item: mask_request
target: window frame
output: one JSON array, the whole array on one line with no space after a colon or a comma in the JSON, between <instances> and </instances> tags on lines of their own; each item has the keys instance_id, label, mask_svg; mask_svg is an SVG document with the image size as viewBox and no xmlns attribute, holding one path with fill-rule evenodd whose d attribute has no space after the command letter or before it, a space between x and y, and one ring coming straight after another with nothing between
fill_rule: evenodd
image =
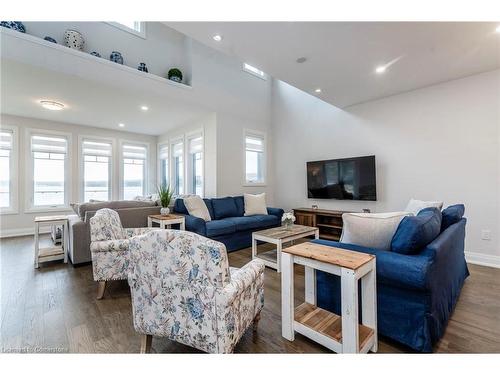
<instances>
[{"instance_id":1,"label":"window frame","mask_svg":"<svg viewBox=\"0 0 500 375\"><path fill-rule=\"evenodd\" d=\"M96 142L109 143L111 144L111 153L110 157L108 179L109 177L109 189L108 200L114 200L115 177L115 173L114 169L115 165L115 139L106 137L87 135L82 134L78 136L78 169L79 179L78 183L79 189L78 195L81 202L85 202L85 187L84 183L85 169L84 165L83 144L84 141Z\"/></svg>"},{"instance_id":2,"label":"window frame","mask_svg":"<svg viewBox=\"0 0 500 375\"><path fill-rule=\"evenodd\" d=\"M243 182L242 187L267 187L267 152L268 154L267 145L267 136L266 132L257 130L249 129L244 129L243 134ZM263 142L262 169L263 182L253 182L247 181L246 174L247 161L246 160L246 140L247 136L259 138L262 138Z\"/></svg>"},{"instance_id":3,"label":"window frame","mask_svg":"<svg viewBox=\"0 0 500 375\"><path fill-rule=\"evenodd\" d=\"M202 172L201 170L202 177L202 193L201 197L204 198L205 194L205 139L203 129L199 129L185 134L185 148L184 152L186 161L185 182L189 181L189 185L184 187L185 192L187 189L187 194L196 194L196 190L192 188L195 188L191 184L193 177L193 163L190 156L190 140L202 137Z\"/></svg>"},{"instance_id":4,"label":"window frame","mask_svg":"<svg viewBox=\"0 0 500 375\"><path fill-rule=\"evenodd\" d=\"M260 69L248 63L244 62L242 64L242 70L247 73L252 75L265 81L269 80L268 79L268 77L267 73L266 73ZM262 75L249 68L247 67L250 67L263 73L262 74Z\"/></svg>"},{"instance_id":5,"label":"window frame","mask_svg":"<svg viewBox=\"0 0 500 375\"><path fill-rule=\"evenodd\" d=\"M170 179L170 184L171 188L175 195L186 195L186 176L187 172L186 157L186 139L185 135L181 135L183 136L179 136L171 138L169 144L169 163L170 171L169 169ZM176 192L174 187L172 185L173 182L175 182L174 159L173 155L174 149L173 145L182 141L183 147L182 153L183 161L183 192Z\"/></svg>"},{"instance_id":6,"label":"window frame","mask_svg":"<svg viewBox=\"0 0 500 375\"><path fill-rule=\"evenodd\" d=\"M120 200L124 200L124 189L123 185L124 181L124 165L123 150L123 146L127 145L134 146L142 146L146 148L146 156L144 160L144 172L143 170L144 187L143 196L147 195L150 190L149 181L148 179L149 173L150 143L137 141L132 141L121 139L119 141L119 197Z\"/></svg>"},{"instance_id":7,"label":"window frame","mask_svg":"<svg viewBox=\"0 0 500 375\"><path fill-rule=\"evenodd\" d=\"M171 175L170 177L171 172L170 161L171 157L170 152L170 144L169 140L167 140L157 143L157 185L159 186L162 182L162 173L161 162L162 160L160 156L160 151L162 147L162 146L166 146L168 155L167 164L168 171L167 172L168 176L167 177L168 184L170 187L171 179Z\"/></svg>"},{"instance_id":8,"label":"window frame","mask_svg":"<svg viewBox=\"0 0 500 375\"><path fill-rule=\"evenodd\" d=\"M26 165L25 208L24 212L27 213L46 212L57 211L66 211L71 210L70 203L72 199L72 170L71 166L72 160L72 133L43 129L27 128L25 132L25 154ZM31 149L31 136L35 135L63 137L67 139L67 151L65 159L64 171L65 175L64 190L64 201L63 205L49 206L34 206L34 160Z\"/></svg>"},{"instance_id":9,"label":"window frame","mask_svg":"<svg viewBox=\"0 0 500 375\"><path fill-rule=\"evenodd\" d=\"M4 129L12 132L12 146L10 154L9 166L10 170L9 183L9 203L10 203L8 207L0 208L0 215L19 214L19 177L18 173L19 161L19 131L17 126L4 124L0 124L0 130Z\"/></svg>"},{"instance_id":10,"label":"window frame","mask_svg":"<svg viewBox=\"0 0 500 375\"><path fill-rule=\"evenodd\" d=\"M135 22L139 22L140 26L140 31L138 31L127 26L116 21L108 21L110 22L105 22L105 23L110 25L121 30L129 33L143 39L146 39L146 22L144 21L133 21Z\"/></svg>"}]
</instances>

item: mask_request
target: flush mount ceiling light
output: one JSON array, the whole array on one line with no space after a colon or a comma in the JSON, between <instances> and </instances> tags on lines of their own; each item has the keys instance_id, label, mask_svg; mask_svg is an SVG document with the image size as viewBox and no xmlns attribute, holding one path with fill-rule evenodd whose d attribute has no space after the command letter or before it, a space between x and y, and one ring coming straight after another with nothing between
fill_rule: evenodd
<instances>
[{"instance_id":1,"label":"flush mount ceiling light","mask_svg":"<svg viewBox=\"0 0 500 375\"><path fill-rule=\"evenodd\" d=\"M223 39L222 35L218 34L214 34L216 35L213 35L212 39L217 42L223 41L221 40Z\"/></svg>"},{"instance_id":2,"label":"flush mount ceiling light","mask_svg":"<svg viewBox=\"0 0 500 375\"><path fill-rule=\"evenodd\" d=\"M144 105L140 107L142 111L143 110L144 111L148 111L149 107Z\"/></svg>"},{"instance_id":3,"label":"flush mount ceiling light","mask_svg":"<svg viewBox=\"0 0 500 375\"><path fill-rule=\"evenodd\" d=\"M42 107L49 110L58 111L64 109L64 104L55 101L45 100L40 100L40 102L39 102Z\"/></svg>"},{"instance_id":4,"label":"flush mount ceiling light","mask_svg":"<svg viewBox=\"0 0 500 375\"><path fill-rule=\"evenodd\" d=\"M375 70L376 73L378 74L382 74L386 72L386 66L378 66Z\"/></svg>"},{"instance_id":5,"label":"flush mount ceiling light","mask_svg":"<svg viewBox=\"0 0 500 375\"><path fill-rule=\"evenodd\" d=\"M321 93L322 92L321 88L317 88L313 91L316 93Z\"/></svg>"},{"instance_id":6,"label":"flush mount ceiling light","mask_svg":"<svg viewBox=\"0 0 500 375\"><path fill-rule=\"evenodd\" d=\"M123 123L119 123L118 126L122 128L126 125Z\"/></svg>"},{"instance_id":7,"label":"flush mount ceiling light","mask_svg":"<svg viewBox=\"0 0 500 375\"><path fill-rule=\"evenodd\" d=\"M307 61L307 58L305 57L300 57L295 61L298 63L303 63Z\"/></svg>"}]
</instances>

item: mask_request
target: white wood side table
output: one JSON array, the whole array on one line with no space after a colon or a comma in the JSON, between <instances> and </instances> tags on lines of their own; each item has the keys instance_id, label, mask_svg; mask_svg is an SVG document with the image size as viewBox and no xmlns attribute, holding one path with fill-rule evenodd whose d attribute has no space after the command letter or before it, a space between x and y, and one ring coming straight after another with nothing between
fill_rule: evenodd
<instances>
[{"instance_id":1,"label":"white wood side table","mask_svg":"<svg viewBox=\"0 0 500 375\"><path fill-rule=\"evenodd\" d=\"M185 230L185 218L183 215L170 214L166 215L148 215L148 227L153 227L153 223L159 224L160 229L170 229L172 224L180 224L180 230Z\"/></svg>"},{"instance_id":2,"label":"white wood side table","mask_svg":"<svg viewBox=\"0 0 500 375\"><path fill-rule=\"evenodd\" d=\"M282 250L282 336L288 340L293 342L295 331L338 353L365 353L369 351L376 352L378 348L377 329L376 267L376 259L373 255L312 243L303 243ZM341 297L342 315L340 316L318 307L316 301L316 270L327 272L341 277ZM305 302L294 309L294 263L305 266ZM358 282L361 278L362 310L362 324L358 323L359 316L358 303Z\"/></svg>"},{"instance_id":3,"label":"white wood side table","mask_svg":"<svg viewBox=\"0 0 500 375\"><path fill-rule=\"evenodd\" d=\"M39 216L34 219L35 226L34 230L35 252L35 258L34 260L35 268L39 268L39 264L45 262L57 260L63 260L66 264L68 260L69 240L68 219L67 215L56 215L54 216ZM53 246L44 248L40 248L39 235L40 227L47 226L57 226L59 225L63 227L62 236L60 245Z\"/></svg>"}]
</instances>

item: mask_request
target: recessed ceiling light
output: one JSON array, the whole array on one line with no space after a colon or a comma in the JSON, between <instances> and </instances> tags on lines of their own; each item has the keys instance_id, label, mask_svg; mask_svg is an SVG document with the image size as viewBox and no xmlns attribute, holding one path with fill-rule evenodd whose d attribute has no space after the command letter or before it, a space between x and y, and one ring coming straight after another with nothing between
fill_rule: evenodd
<instances>
[{"instance_id":1,"label":"recessed ceiling light","mask_svg":"<svg viewBox=\"0 0 500 375\"><path fill-rule=\"evenodd\" d=\"M307 58L305 57L301 57L297 59L296 62L299 63L303 63L307 61Z\"/></svg>"},{"instance_id":2,"label":"recessed ceiling light","mask_svg":"<svg viewBox=\"0 0 500 375\"><path fill-rule=\"evenodd\" d=\"M123 123L119 123L118 126L122 128L126 125Z\"/></svg>"},{"instance_id":3,"label":"recessed ceiling light","mask_svg":"<svg viewBox=\"0 0 500 375\"><path fill-rule=\"evenodd\" d=\"M495 33L500 33L500 25L498 26L497 26L495 30L497 32Z\"/></svg>"},{"instance_id":4,"label":"recessed ceiling light","mask_svg":"<svg viewBox=\"0 0 500 375\"><path fill-rule=\"evenodd\" d=\"M150 108L147 106L143 106L145 105L141 106L141 110L146 111Z\"/></svg>"},{"instance_id":5,"label":"recessed ceiling light","mask_svg":"<svg viewBox=\"0 0 500 375\"><path fill-rule=\"evenodd\" d=\"M223 37L219 34L216 34L212 37L214 41L218 42L222 41Z\"/></svg>"},{"instance_id":6,"label":"recessed ceiling light","mask_svg":"<svg viewBox=\"0 0 500 375\"><path fill-rule=\"evenodd\" d=\"M378 66L375 70L375 71L377 74L381 74L385 72L386 70L386 66Z\"/></svg>"},{"instance_id":7,"label":"recessed ceiling light","mask_svg":"<svg viewBox=\"0 0 500 375\"><path fill-rule=\"evenodd\" d=\"M40 100L40 103L42 107L49 110L58 111L64 109L64 104L55 101L45 100Z\"/></svg>"},{"instance_id":8,"label":"recessed ceiling light","mask_svg":"<svg viewBox=\"0 0 500 375\"><path fill-rule=\"evenodd\" d=\"M316 94L317 93L321 93L322 92L321 88L318 88L314 90Z\"/></svg>"}]
</instances>

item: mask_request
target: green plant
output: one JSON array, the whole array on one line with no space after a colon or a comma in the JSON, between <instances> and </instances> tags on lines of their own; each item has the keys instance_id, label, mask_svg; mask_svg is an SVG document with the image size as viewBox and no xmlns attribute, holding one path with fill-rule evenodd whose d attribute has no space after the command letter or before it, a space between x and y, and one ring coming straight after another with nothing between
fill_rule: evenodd
<instances>
[{"instance_id":1,"label":"green plant","mask_svg":"<svg viewBox=\"0 0 500 375\"><path fill-rule=\"evenodd\" d=\"M173 191L171 191L170 187L165 185L159 185L157 188L157 192L160 200L161 206L165 208L169 206L172 199L173 193Z\"/></svg>"},{"instance_id":2,"label":"green plant","mask_svg":"<svg viewBox=\"0 0 500 375\"><path fill-rule=\"evenodd\" d=\"M177 68L173 68L168 71L168 79L171 79L173 77L178 77L181 81L183 77L183 76L181 71Z\"/></svg>"}]
</instances>

